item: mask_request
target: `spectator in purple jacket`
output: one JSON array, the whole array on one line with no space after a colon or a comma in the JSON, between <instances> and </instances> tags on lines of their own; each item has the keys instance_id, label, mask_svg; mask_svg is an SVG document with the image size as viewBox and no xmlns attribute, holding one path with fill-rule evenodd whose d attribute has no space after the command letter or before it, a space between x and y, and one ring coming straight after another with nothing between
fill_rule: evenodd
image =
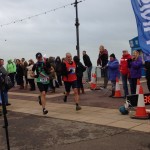
<instances>
[{"instance_id":1,"label":"spectator in purple jacket","mask_svg":"<svg viewBox=\"0 0 150 150\"><path fill-rule=\"evenodd\" d=\"M131 90L131 94L136 94L136 91L137 79L140 79L141 78L142 64L142 59L139 53L140 52L136 50L134 51L133 52L132 57L133 58L128 60L128 65L130 72L130 76L131 80L130 85Z\"/></svg>"},{"instance_id":2,"label":"spectator in purple jacket","mask_svg":"<svg viewBox=\"0 0 150 150\"><path fill-rule=\"evenodd\" d=\"M108 63L108 78L111 82L112 86L112 94L108 97L113 97L115 93L116 79L117 76L118 78L120 73L119 72L119 63L115 56L115 54L111 54L110 57L110 61Z\"/></svg>"}]
</instances>

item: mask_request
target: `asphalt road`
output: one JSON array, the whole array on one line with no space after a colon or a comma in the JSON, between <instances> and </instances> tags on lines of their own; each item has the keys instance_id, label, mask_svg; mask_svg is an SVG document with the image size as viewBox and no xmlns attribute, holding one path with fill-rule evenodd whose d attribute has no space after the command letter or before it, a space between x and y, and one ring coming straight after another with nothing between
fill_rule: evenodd
<instances>
[{"instance_id":1,"label":"asphalt road","mask_svg":"<svg viewBox=\"0 0 150 150\"><path fill-rule=\"evenodd\" d=\"M41 117L27 114L10 112L8 114L9 125L9 129L10 143L11 150L121 150L150 150L150 134L141 132L137 132L124 129L105 126L91 124L64 120L57 119L45 117ZM6 143L4 128L0 128L0 150L7 150ZM3 125L3 119L4 118L0 117L0 124Z\"/></svg>"}]
</instances>

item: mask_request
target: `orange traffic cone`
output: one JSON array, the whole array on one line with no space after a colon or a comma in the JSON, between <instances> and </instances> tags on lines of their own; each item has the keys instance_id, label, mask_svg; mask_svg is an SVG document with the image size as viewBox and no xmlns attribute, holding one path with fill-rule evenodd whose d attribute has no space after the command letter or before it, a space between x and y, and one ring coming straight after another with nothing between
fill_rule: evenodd
<instances>
[{"instance_id":1,"label":"orange traffic cone","mask_svg":"<svg viewBox=\"0 0 150 150\"><path fill-rule=\"evenodd\" d=\"M136 112L134 116L131 118L140 119L148 119L149 117L147 113L146 112L145 104L144 99L143 89L141 85L140 85L138 98L138 102Z\"/></svg>"},{"instance_id":2,"label":"orange traffic cone","mask_svg":"<svg viewBox=\"0 0 150 150\"><path fill-rule=\"evenodd\" d=\"M96 83L96 73L92 73L92 77L90 85L91 90L95 90L97 86Z\"/></svg>"},{"instance_id":3,"label":"orange traffic cone","mask_svg":"<svg viewBox=\"0 0 150 150\"><path fill-rule=\"evenodd\" d=\"M120 89L119 80L117 76L116 78L116 82L115 95L114 94L113 98L121 98L121 96L122 98Z\"/></svg>"},{"instance_id":4,"label":"orange traffic cone","mask_svg":"<svg viewBox=\"0 0 150 150\"><path fill-rule=\"evenodd\" d=\"M137 79L137 83L136 90L136 94L139 94L140 86L140 79Z\"/></svg>"}]
</instances>

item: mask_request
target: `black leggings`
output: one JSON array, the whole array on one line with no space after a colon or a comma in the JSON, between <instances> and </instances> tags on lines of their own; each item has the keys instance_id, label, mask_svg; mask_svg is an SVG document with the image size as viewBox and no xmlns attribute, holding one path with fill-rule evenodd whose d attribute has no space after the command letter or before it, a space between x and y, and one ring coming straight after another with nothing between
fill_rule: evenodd
<instances>
[{"instance_id":1,"label":"black leggings","mask_svg":"<svg viewBox=\"0 0 150 150\"><path fill-rule=\"evenodd\" d=\"M131 94L136 94L136 88L137 82L137 78L131 78L130 89L131 87Z\"/></svg>"},{"instance_id":2,"label":"black leggings","mask_svg":"<svg viewBox=\"0 0 150 150\"><path fill-rule=\"evenodd\" d=\"M150 90L150 78L147 78L147 85L149 92Z\"/></svg>"},{"instance_id":3,"label":"black leggings","mask_svg":"<svg viewBox=\"0 0 150 150\"><path fill-rule=\"evenodd\" d=\"M82 77L77 77L77 80L78 88L83 88Z\"/></svg>"}]
</instances>

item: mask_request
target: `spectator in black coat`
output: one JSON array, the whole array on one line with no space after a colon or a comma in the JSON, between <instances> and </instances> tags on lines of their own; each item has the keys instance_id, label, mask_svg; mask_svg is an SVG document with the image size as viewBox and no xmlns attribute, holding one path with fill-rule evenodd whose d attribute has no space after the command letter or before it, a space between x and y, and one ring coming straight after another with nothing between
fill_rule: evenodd
<instances>
[{"instance_id":1,"label":"spectator in black coat","mask_svg":"<svg viewBox=\"0 0 150 150\"><path fill-rule=\"evenodd\" d=\"M56 57L55 61L56 69L55 69L57 77L58 82L61 87L62 85L62 65L60 57L58 57L60 56Z\"/></svg>"},{"instance_id":2,"label":"spectator in black coat","mask_svg":"<svg viewBox=\"0 0 150 150\"><path fill-rule=\"evenodd\" d=\"M86 51L83 51L83 59L84 63L87 68L88 80L90 83L91 79L91 75L92 67L92 63L89 56L86 54Z\"/></svg>"},{"instance_id":3,"label":"spectator in black coat","mask_svg":"<svg viewBox=\"0 0 150 150\"><path fill-rule=\"evenodd\" d=\"M85 65L84 67L83 65L80 61L79 57L78 56L74 56L74 59L73 57L75 64L76 62L76 72L77 76L78 88L78 92L80 95L80 88L82 92L82 94L86 93L84 91L83 82L82 84L83 73L86 69Z\"/></svg>"},{"instance_id":4,"label":"spectator in black coat","mask_svg":"<svg viewBox=\"0 0 150 150\"><path fill-rule=\"evenodd\" d=\"M97 66L100 65L101 67L101 76L104 77L104 86L103 84L104 88L107 88L108 80L108 71L107 67L108 59L108 52L104 47L102 44L99 48L99 54L97 62Z\"/></svg>"},{"instance_id":5,"label":"spectator in black coat","mask_svg":"<svg viewBox=\"0 0 150 150\"><path fill-rule=\"evenodd\" d=\"M146 77L148 90L150 91L150 61L145 61L145 65L146 73Z\"/></svg>"},{"instance_id":6,"label":"spectator in black coat","mask_svg":"<svg viewBox=\"0 0 150 150\"><path fill-rule=\"evenodd\" d=\"M23 78L24 74L23 65L19 59L17 59L16 62L16 77L17 85L20 85L20 89L24 89L24 82Z\"/></svg>"}]
</instances>

